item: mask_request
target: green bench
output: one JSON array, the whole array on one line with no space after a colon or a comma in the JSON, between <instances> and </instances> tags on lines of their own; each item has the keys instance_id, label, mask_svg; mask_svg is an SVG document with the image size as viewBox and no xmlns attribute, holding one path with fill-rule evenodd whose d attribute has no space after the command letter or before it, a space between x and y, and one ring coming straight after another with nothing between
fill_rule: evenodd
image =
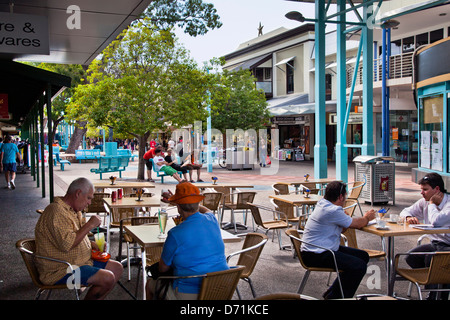
<instances>
[{"instance_id":1,"label":"green bench","mask_svg":"<svg viewBox=\"0 0 450 320\"><path fill-rule=\"evenodd\" d=\"M78 160L81 164L81 160L96 160L100 158L101 157L100 150L101 149L77 149L79 150L75 150L75 152L76 160Z\"/></svg>"},{"instance_id":2,"label":"green bench","mask_svg":"<svg viewBox=\"0 0 450 320\"><path fill-rule=\"evenodd\" d=\"M53 158L54 164L54 166L57 166L58 162L60 165L61 171L64 171L64 167L66 164L71 165L71 162L67 160L62 160L60 157L59 147L53 146L53 152L54 160Z\"/></svg>"},{"instance_id":3,"label":"green bench","mask_svg":"<svg viewBox=\"0 0 450 320\"><path fill-rule=\"evenodd\" d=\"M169 176L171 175L168 175L162 171L158 170L153 160L154 159L150 159L150 160L152 164L153 172L155 172L156 173L158 178L161 178L161 183L164 183L164 177ZM182 172L180 171L178 171L178 174L181 176L179 177L183 177ZM189 171L186 172L189 173Z\"/></svg>"},{"instance_id":4,"label":"green bench","mask_svg":"<svg viewBox=\"0 0 450 320\"><path fill-rule=\"evenodd\" d=\"M121 156L125 156L125 155L130 157L132 162L135 158L139 156L132 154L131 150L129 149L117 149L117 155Z\"/></svg>"},{"instance_id":5,"label":"green bench","mask_svg":"<svg viewBox=\"0 0 450 320\"><path fill-rule=\"evenodd\" d=\"M129 164L129 157L127 156L103 156L98 159L99 168L93 168L89 170L92 172L98 174L100 174L100 179L102 179L102 174L105 173L115 172L119 172L119 176L121 177L121 172L126 170L126 169Z\"/></svg>"}]
</instances>

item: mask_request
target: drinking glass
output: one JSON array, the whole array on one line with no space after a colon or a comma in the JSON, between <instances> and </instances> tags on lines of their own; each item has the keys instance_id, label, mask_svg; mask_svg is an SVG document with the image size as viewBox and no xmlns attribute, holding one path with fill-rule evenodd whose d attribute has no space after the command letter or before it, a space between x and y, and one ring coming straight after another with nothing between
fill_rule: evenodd
<instances>
[{"instance_id":1,"label":"drinking glass","mask_svg":"<svg viewBox=\"0 0 450 320\"><path fill-rule=\"evenodd\" d=\"M158 216L159 223L160 229L160 233L158 237L158 238L162 239L166 238L165 229L166 231L167 219L167 212L163 211L159 211Z\"/></svg>"},{"instance_id":2,"label":"drinking glass","mask_svg":"<svg viewBox=\"0 0 450 320\"><path fill-rule=\"evenodd\" d=\"M103 252L105 248L105 234L103 233L96 233L94 236L95 241L99 249L99 251Z\"/></svg>"}]
</instances>

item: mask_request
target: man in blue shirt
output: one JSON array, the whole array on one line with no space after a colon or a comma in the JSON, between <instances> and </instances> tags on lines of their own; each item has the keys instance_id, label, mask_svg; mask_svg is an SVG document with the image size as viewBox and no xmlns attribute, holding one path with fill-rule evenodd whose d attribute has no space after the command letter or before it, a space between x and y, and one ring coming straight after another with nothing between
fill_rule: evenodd
<instances>
[{"instance_id":1,"label":"man in blue shirt","mask_svg":"<svg viewBox=\"0 0 450 320\"><path fill-rule=\"evenodd\" d=\"M334 252L336 263L340 271L340 277L344 298L351 298L355 293L360 283L366 272L369 256L366 251L340 245L340 237L343 229L350 228L358 229L366 226L369 221L375 218L376 211L372 209L366 212L363 217L351 217L346 214L343 208L347 196L346 185L338 181L333 181L327 185L325 192L324 198L317 203L313 212L307 221L302 239L307 243L302 243L301 252L302 259L307 266L311 267L334 268L334 262L332 254L322 248L325 248ZM335 299L342 298L339 283L336 279L332 286L322 295L326 299Z\"/></svg>"},{"instance_id":2,"label":"man in blue shirt","mask_svg":"<svg viewBox=\"0 0 450 320\"><path fill-rule=\"evenodd\" d=\"M0 156L0 165L2 170L4 170L8 189L15 189L15 178L17 169L16 168L16 157L20 159L20 154L18 148L16 144L12 142L12 136L7 136L4 142L1 147Z\"/></svg>"},{"instance_id":3,"label":"man in blue shirt","mask_svg":"<svg viewBox=\"0 0 450 320\"><path fill-rule=\"evenodd\" d=\"M175 194L168 199L169 202L176 205L179 213L183 219L183 222L168 231L168 235L164 245L159 266L159 272L163 273L173 269L173 276L183 276L200 275L212 272L220 271L229 269L226 261L225 248L222 238L218 222L213 213L207 208L199 204L204 197L197 187L188 182L182 182L177 185ZM176 299L180 300L189 299L197 299L201 286L202 278L192 278L188 279L176 279L167 292L166 299ZM152 299L155 285L155 281L150 280L147 284L147 299Z\"/></svg>"}]
</instances>

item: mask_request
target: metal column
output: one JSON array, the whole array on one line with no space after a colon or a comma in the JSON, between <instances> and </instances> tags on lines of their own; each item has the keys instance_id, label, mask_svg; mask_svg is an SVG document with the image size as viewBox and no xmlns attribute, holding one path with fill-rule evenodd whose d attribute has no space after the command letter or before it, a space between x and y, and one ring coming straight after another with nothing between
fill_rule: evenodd
<instances>
[{"instance_id":1,"label":"metal column","mask_svg":"<svg viewBox=\"0 0 450 320\"><path fill-rule=\"evenodd\" d=\"M325 98L325 12L325 0L315 0L315 14L316 18L315 27L315 135L314 158L314 178L327 178L327 157L326 134L326 121Z\"/></svg>"}]
</instances>

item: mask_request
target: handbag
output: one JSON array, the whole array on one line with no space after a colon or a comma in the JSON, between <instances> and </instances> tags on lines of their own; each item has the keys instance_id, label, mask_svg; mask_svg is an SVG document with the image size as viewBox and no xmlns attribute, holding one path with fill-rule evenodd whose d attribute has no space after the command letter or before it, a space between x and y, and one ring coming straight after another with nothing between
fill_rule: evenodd
<instances>
[{"instance_id":1,"label":"handbag","mask_svg":"<svg viewBox=\"0 0 450 320\"><path fill-rule=\"evenodd\" d=\"M154 299L159 299L164 300L166 296L168 288L172 284L173 280L174 279L164 279L164 281L160 281L161 285L157 288L155 288L155 292ZM161 276L173 276L173 269L171 268L166 272L162 272L162 274L159 270L159 262L157 262L153 264L148 268L150 272L152 279L156 280Z\"/></svg>"}]
</instances>

